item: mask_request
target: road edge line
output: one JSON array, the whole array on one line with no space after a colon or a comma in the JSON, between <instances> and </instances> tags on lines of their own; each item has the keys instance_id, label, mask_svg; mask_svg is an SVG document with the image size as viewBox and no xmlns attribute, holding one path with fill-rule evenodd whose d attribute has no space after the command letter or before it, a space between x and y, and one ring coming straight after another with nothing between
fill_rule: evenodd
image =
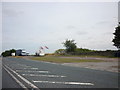
<instances>
[{"instance_id":1,"label":"road edge line","mask_svg":"<svg viewBox=\"0 0 120 90\"><path fill-rule=\"evenodd\" d=\"M3 67L8 74L17 82L20 86L26 90L28 90L26 86L21 83L11 72L10 74L10 70L9 72L3 65Z\"/></svg>"},{"instance_id":2,"label":"road edge line","mask_svg":"<svg viewBox=\"0 0 120 90\"><path fill-rule=\"evenodd\" d=\"M4 65L5 67L9 69L9 70L15 74L26 83L29 85L33 88L38 89L36 90L41 90L39 88L26 79L16 72L10 68L6 65Z\"/></svg>"}]
</instances>

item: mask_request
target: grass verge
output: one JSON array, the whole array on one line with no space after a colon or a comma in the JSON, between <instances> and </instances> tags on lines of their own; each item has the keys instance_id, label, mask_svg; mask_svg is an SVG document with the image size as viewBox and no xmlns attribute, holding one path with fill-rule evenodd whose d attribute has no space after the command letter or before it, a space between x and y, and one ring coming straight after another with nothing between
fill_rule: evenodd
<instances>
[{"instance_id":1,"label":"grass verge","mask_svg":"<svg viewBox=\"0 0 120 90\"><path fill-rule=\"evenodd\" d=\"M47 56L43 57L32 57L29 59L36 60L49 62L60 63L74 63L87 62L103 62L103 60L98 60L84 59L79 59L67 58L63 58L51 56Z\"/></svg>"},{"instance_id":2,"label":"grass verge","mask_svg":"<svg viewBox=\"0 0 120 90\"><path fill-rule=\"evenodd\" d=\"M119 58L117 57L111 57L105 56L93 55L54 55L56 56L69 57L89 57L102 58Z\"/></svg>"}]
</instances>

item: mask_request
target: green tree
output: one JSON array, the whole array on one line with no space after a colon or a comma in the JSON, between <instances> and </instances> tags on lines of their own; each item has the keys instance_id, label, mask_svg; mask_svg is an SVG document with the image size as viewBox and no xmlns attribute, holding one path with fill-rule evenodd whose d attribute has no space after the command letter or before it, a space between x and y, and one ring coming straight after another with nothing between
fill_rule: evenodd
<instances>
[{"instance_id":1,"label":"green tree","mask_svg":"<svg viewBox=\"0 0 120 90\"><path fill-rule=\"evenodd\" d=\"M77 48L76 43L73 42L76 40L69 40L67 39L63 44L65 48L66 46L66 51L67 53L74 52L75 52L76 48Z\"/></svg>"},{"instance_id":2,"label":"green tree","mask_svg":"<svg viewBox=\"0 0 120 90\"><path fill-rule=\"evenodd\" d=\"M59 49L54 52L57 54L64 54L65 53L65 49Z\"/></svg>"},{"instance_id":3,"label":"green tree","mask_svg":"<svg viewBox=\"0 0 120 90\"><path fill-rule=\"evenodd\" d=\"M8 50L2 53L3 58L4 57L9 56L11 56L11 52Z\"/></svg>"},{"instance_id":4,"label":"green tree","mask_svg":"<svg viewBox=\"0 0 120 90\"><path fill-rule=\"evenodd\" d=\"M4 57L9 56L11 56L11 53L15 53L17 51L14 49L10 49L12 50L7 50L4 52L2 52L2 56Z\"/></svg>"},{"instance_id":5,"label":"green tree","mask_svg":"<svg viewBox=\"0 0 120 90\"><path fill-rule=\"evenodd\" d=\"M115 32L113 34L115 35L113 40L111 41L115 44L112 44L118 48L119 51L120 49L120 28L119 24L117 28L116 26ZM119 23L120 23L120 22L119 21Z\"/></svg>"},{"instance_id":6,"label":"green tree","mask_svg":"<svg viewBox=\"0 0 120 90\"><path fill-rule=\"evenodd\" d=\"M10 51L11 53L15 53L17 51L15 49L11 49Z\"/></svg>"}]
</instances>

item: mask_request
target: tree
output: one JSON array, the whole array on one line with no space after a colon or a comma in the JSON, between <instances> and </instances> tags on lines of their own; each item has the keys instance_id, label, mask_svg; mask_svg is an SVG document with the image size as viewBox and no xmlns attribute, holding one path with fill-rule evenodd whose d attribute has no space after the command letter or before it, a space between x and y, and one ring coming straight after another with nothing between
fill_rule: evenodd
<instances>
[{"instance_id":1,"label":"tree","mask_svg":"<svg viewBox=\"0 0 120 90\"><path fill-rule=\"evenodd\" d=\"M11 53L15 53L17 51L14 49L10 49L12 50L7 50L4 52L2 52L2 56L4 57L9 56L11 56Z\"/></svg>"},{"instance_id":2,"label":"tree","mask_svg":"<svg viewBox=\"0 0 120 90\"><path fill-rule=\"evenodd\" d=\"M116 29L114 33L113 34L115 35L113 40L111 41L115 44L112 44L118 48L119 51L120 49L120 28L119 24L117 28L116 26ZM120 22L119 21L119 23L120 23Z\"/></svg>"},{"instance_id":3,"label":"tree","mask_svg":"<svg viewBox=\"0 0 120 90\"><path fill-rule=\"evenodd\" d=\"M65 49L59 49L54 52L57 54L64 54L65 53Z\"/></svg>"},{"instance_id":4,"label":"tree","mask_svg":"<svg viewBox=\"0 0 120 90\"><path fill-rule=\"evenodd\" d=\"M11 52L8 50L2 53L3 58L4 57L9 56L11 56Z\"/></svg>"},{"instance_id":5,"label":"tree","mask_svg":"<svg viewBox=\"0 0 120 90\"><path fill-rule=\"evenodd\" d=\"M15 53L17 51L15 49L11 49L10 51L11 53Z\"/></svg>"},{"instance_id":6,"label":"tree","mask_svg":"<svg viewBox=\"0 0 120 90\"><path fill-rule=\"evenodd\" d=\"M77 48L76 43L73 42L76 40L69 40L67 39L63 44L65 48L66 46L66 51L67 53L71 52L75 52L76 48Z\"/></svg>"}]
</instances>

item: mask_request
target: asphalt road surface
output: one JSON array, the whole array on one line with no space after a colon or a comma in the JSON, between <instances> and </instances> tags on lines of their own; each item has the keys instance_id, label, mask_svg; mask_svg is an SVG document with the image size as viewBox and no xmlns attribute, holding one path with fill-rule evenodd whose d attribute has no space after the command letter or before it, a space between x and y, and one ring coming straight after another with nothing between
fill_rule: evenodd
<instances>
[{"instance_id":1,"label":"asphalt road surface","mask_svg":"<svg viewBox=\"0 0 120 90\"><path fill-rule=\"evenodd\" d=\"M105 71L96 70L84 68L76 67L66 66L59 64L45 62L32 60L27 60L22 58L18 58L6 57L8 58L3 58L2 62L3 64L3 84L3 88L12 87L14 88L14 86L18 87L39 88L118 88L118 73ZM12 84L10 83L8 83L6 84L5 80L13 82L12 81L13 79L18 83L13 83L14 85L9 86L8 84ZM21 86L16 86L19 84ZM8 73L9 75L5 74ZM12 79L9 78L11 77Z\"/></svg>"},{"instance_id":2,"label":"asphalt road surface","mask_svg":"<svg viewBox=\"0 0 120 90\"><path fill-rule=\"evenodd\" d=\"M4 70L6 69L2 68L2 75L3 73L2 80L2 88L23 88L21 87L20 86L7 72L7 71Z\"/></svg>"}]
</instances>

